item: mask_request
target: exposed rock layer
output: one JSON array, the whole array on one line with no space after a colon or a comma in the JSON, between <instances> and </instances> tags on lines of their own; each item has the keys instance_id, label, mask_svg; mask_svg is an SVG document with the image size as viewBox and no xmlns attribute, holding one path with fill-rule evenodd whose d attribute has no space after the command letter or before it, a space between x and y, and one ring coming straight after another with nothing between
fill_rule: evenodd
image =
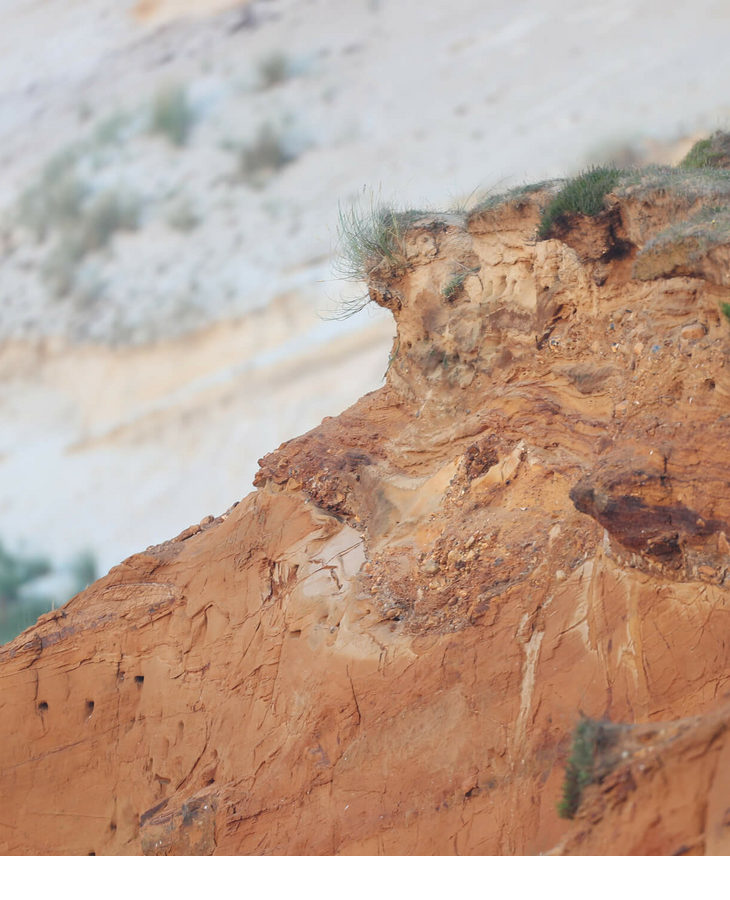
<instances>
[{"instance_id":1,"label":"exposed rock layer","mask_svg":"<svg viewBox=\"0 0 730 900\"><path fill-rule=\"evenodd\" d=\"M582 820L571 827L555 815L571 731L579 712L617 722L659 722L707 713L728 691L730 489L725 458L730 404L729 326L718 310L728 288L710 265L701 275L636 272L635 261L671 218L696 212L696 201L636 198L630 191L613 197L605 215L563 223L558 240L533 241L544 194L532 194L471 216L426 218L409 229L403 267L373 274L371 297L392 310L399 327L386 387L261 460L256 492L225 514L130 559L0 651L3 809L0 848L9 853L527 853L577 850L672 852L701 833L709 821L696 814L633 845L612 837L604 804L594 837ZM718 730L697 719L690 738L712 749ZM684 732L656 765L671 767L689 739ZM662 821L662 797L654 790L655 815Z\"/></svg>"}]
</instances>

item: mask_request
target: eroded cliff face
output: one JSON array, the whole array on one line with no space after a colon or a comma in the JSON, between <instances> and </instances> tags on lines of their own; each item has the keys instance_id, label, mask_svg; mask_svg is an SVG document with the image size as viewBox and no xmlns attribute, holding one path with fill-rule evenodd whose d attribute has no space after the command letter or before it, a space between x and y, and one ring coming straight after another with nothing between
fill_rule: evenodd
<instances>
[{"instance_id":1,"label":"eroded cliff face","mask_svg":"<svg viewBox=\"0 0 730 900\"><path fill-rule=\"evenodd\" d=\"M373 272L371 298L392 310L399 328L385 387L262 459L253 494L224 514L130 559L0 651L3 809L0 844L5 853L446 853L628 852L609 829L590 844L591 822L566 823L556 813L571 732L580 713L618 723L653 723L705 714L724 701L728 688L730 489L724 450L730 436L730 331L719 304L729 298L721 241L685 254L684 261L649 266L666 227L700 213L713 199L695 191L666 192L648 182L612 194L602 215L563 219L551 240L534 240L548 188L465 217L427 217L409 225L402 265ZM704 820L696 811L666 837L635 852L674 852L686 843L711 853L725 844L704 842ZM717 712L702 734L724 734L725 713ZM663 798L654 788L654 820L663 821ZM637 781L615 806L625 816ZM706 781L711 785L720 752L712 751Z\"/></svg>"}]
</instances>

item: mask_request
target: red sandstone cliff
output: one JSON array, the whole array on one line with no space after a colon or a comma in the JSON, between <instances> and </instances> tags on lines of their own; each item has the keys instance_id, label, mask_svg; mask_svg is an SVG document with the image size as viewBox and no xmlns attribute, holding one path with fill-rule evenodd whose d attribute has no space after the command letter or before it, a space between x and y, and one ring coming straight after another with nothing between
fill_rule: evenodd
<instances>
[{"instance_id":1,"label":"red sandstone cliff","mask_svg":"<svg viewBox=\"0 0 730 900\"><path fill-rule=\"evenodd\" d=\"M730 427L730 328L719 307L728 297L727 241L706 238L693 218L726 202L723 175L652 173L616 188L598 217L567 216L540 242L534 236L552 189L524 194L464 217L436 216L410 222L398 262L372 270L371 298L392 310L399 327L385 387L261 460L256 491L223 515L128 560L0 651L1 850L6 853L420 854L726 852L730 802L725 772L730 626L730 488L726 457ZM556 814L573 728L580 714L625 725L571 824Z\"/></svg>"}]
</instances>

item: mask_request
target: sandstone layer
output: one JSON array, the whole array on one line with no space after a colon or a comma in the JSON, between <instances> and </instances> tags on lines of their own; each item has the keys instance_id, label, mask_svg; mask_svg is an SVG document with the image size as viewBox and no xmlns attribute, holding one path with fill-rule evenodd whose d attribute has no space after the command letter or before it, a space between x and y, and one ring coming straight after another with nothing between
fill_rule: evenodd
<instances>
[{"instance_id":1,"label":"sandstone layer","mask_svg":"<svg viewBox=\"0 0 730 900\"><path fill-rule=\"evenodd\" d=\"M728 299L726 244L714 239L673 260L650 264L666 230L724 201L707 173L678 175L669 188L656 172L614 191L600 216L563 218L549 240L535 240L539 219L555 188L529 191L467 215L409 219L398 262L371 269L370 298L393 312L398 328L385 387L262 459L254 492L230 510L128 560L0 651L1 848L4 853L471 854L562 852L723 852L727 799L722 770L728 689L730 490L726 462L730 408L730 327L719 306ZM574 824L556 814L573 727L581 714L625 726L626 750L588 791ZM626 777L606 801L610 781L640 765L635 749L651 746L653 774Z\"/></svg>"}]
</instances>

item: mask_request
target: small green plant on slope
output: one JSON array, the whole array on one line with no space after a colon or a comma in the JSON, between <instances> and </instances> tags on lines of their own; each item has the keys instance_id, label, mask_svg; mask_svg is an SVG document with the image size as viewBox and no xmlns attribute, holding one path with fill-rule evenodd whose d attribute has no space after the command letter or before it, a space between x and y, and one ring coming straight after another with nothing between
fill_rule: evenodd
<instances>
[{"instance_id":1,"label":"small green plant on slope","mask_svg":"<svg viewBox=\"0 0 730 900\"><path fill-rule=\"evenodd\" d=\"M269 176L278 172L296 159L296 154L287 148L283 135L279 132L269 123L265 123L261 127L255 140L250 144L241 147L239 159L239 175L245 182L257 187L262 187Z\"/></svg>"},{"instance_id":2,"label":"small green plant on slope","mask_svg":"<svg viewBox=\"0 0 730 900\"><path fill-rule=\"evenodd\" d=\"M595 216L603 210L605 196L617 186L622 173L617 168L601 166L587 169L574 178L570 179L544 210L538 230L538 239L545 240L559 220L570 213L580 213L590 216Z\"/></svg>"},{"instance_id":3,"label":"small green plant on slope","mask_svg":"<svg viewBox=\"0 0 730 900\"><path fill-rule=\"evenodd\" d=\"M720 305L721 311L730 322L730 303L722 302Z\"/></svg>"},{"instance_id":4,"label":"small green plant on slope","mask_svg":"<svg viewBox=\"0 0 730 900\"><path fill-rule=\"evenodd\" d=\"M730 134L718 131L710 137L697 141L679 164L678 168L689 170L707 168L718 168L725 169L730 167Z\"/></svg>"},{"instance_id":5,"label":"small green plant on slope","mask_svg":"<svg viewBox=\"0 0 730 900\"><path fill-rule=\"evenodd\" d=\"M476 273L480 270L480 266L470 268L462 266L463 271L454 274L444 286L441 292L443 297L448 301L453 300L461 291L468 276Z\"/></svg>"},{"instance_id":6,"label":"small green plant on slope","mask_svg":"<svg viewBox=\"0 0 730 900\"><path fill-rule=\"evenodd\" d=\"M49 254L42 269L43 276L57 297L61 298L72 292L75 286L78 265L88 255L102 250L108 246L114 234L119 230L135 231L139 223L139 203L133 198L124 197L117 192L111 191L100 194L78 211L76 219L69 221L59 240Z\"/></svg>"},{"instance_id":7,"label":"small green plant on slope","mask_svg":"<svg viewBox=\"0 0 730 900\"><path fill-rule=\"evenodd\" d=\"M583 791L594 779L594 764L599 723L588 718L582 718L574 730L571 755L566 766L563 787L563 797L557 808L558 814L561 818L573 819L581 801Z\"/></svg>"},{"instance_id":8,"label":"small green plant on slope","mask_svg":"<svg viewBox=\"0 0 730 900\"><path fill-rule=\"evenodd\" d=\"M259 85L261 90L265 90L270 88L287 80L291 73L289 61L286 55L280 51L276 51L261 59L258 64Z\"/></svg>"},{"instance_id":9,"label":"small green plant on slope","mask_svg":"<svg viewBox=\"0 0 730 900\"><path fill-rule=\"evenodd\" d=\"M78 216L87 193L86 185L76 175L75 168L80 151L74 146L53 156L44 166L39 179L25 190L19 198L17 213L20 224L32 231L39 242L43 242L55 227L65 226Z\"/></svg>"},{"instance_id":10,"label":"small green plant on slope","mask_svg":"<svg viewBox=\"0 0 730 900\"><path fill-rule=\"evenodd\" d=\"M195 115L188 101L187 92L184 86L178 85L160 90L155 96L152 106L151 123L151 131L164 135L174 146L181 147L186 144L195 121Z\"/></svg>"}]
</instances>

